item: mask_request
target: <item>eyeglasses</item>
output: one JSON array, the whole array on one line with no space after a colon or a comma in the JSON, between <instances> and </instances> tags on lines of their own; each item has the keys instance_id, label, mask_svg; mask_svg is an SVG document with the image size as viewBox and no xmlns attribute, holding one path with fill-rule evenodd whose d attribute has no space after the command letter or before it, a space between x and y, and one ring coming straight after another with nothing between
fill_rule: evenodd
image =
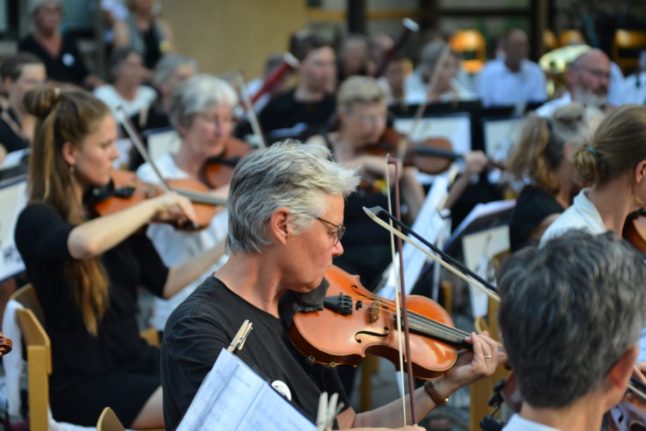
<instances>
[{"instance_id":1,"label":"eyeglasses","mask_svg":"<svg viewBox=\"0 0 646 431\"><path fill-rule=\"evenodd\" d=\"M317 217L316 219L326 224L333 226L336 230L332 232L328 231L329 235L334 239L334 241L333 245L337 245L339 243L343 236L347 228L343 225L338 225L331 222L320 217Z\"/></svg>"}]
</instances>

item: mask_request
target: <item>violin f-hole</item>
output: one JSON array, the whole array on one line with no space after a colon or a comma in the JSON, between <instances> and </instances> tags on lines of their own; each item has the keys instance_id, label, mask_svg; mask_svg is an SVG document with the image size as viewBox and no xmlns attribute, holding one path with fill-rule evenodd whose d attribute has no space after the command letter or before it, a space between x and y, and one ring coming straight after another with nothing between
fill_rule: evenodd
<instances>
[{"instance_id":1,"label":"violin f-hole","mask_svg":"<svg viewBox=\"0 0 646 431\"><path fill-rule=\"evenodd\" d=\"M391 332L389 328L388 327L384 327L384 332L382 333L374 331L360 331L356 333L354 337L356 342L358 343L362 343L363 341L360 336L379 337L385 338L389 336Z\"/></svg>"}]
</instances>

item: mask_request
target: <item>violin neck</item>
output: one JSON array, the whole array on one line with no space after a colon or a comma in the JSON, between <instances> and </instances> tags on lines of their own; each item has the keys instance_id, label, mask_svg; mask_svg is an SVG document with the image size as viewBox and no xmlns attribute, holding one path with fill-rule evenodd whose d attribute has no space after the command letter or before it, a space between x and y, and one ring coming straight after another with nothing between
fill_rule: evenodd
<instances>
[{"instance_id":1,"label":"violin neck","mask_svg":"<svg viewBox=\"0 0 646 431\"><path fill-rule=\"evenodd\" d=\"M424 146L416 146L413 151L418 155L443 158L451 160L462 159L464 156L461 154L446 150Z\"/></svg>"},{"instance_id":2,"label":"violin neck","mask_svg":"<svg viewBox=\"0 0 646 431\"><path fill-rule=\"evenodd\" d=\"M409 318L408 325L411 332L438 340L446 343L457 348L470 348L470 345L465 342L465 338L471 334L450 326L448 326L415 313L409 313Z\"/></svg>"}]
</instances>

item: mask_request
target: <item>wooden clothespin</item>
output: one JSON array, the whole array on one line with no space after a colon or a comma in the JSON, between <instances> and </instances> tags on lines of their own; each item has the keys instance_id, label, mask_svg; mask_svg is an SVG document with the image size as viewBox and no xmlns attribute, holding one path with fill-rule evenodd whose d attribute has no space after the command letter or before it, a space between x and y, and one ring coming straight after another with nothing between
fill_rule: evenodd
<instances>
[{"instance_id":1,"label":"wooden clothespin","mask_svg":"<svg viewBox=\"0 0 646 431\"><path fill-rule=\"evenodd\" d=\"M252 329L252 324L247 318L243 323L230 344L227 349L227 351L232 353L236 351L242 350L243 347L248 335Z\"/></svg>"}]
</instances>

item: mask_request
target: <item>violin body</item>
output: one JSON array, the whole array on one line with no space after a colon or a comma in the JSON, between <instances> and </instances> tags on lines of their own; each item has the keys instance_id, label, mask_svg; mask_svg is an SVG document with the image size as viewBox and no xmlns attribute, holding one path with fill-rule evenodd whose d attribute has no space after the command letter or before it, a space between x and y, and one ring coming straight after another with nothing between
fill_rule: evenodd
<instances>
[{"instance_id":1,"label":"violin body","mask_svg":"<svg viewBox=\"0 0 646 431\"><path fill-rule=\"evenodd\" d=\"M622 234L624 239L631 243L640 253L646 255L646 210L641 210L630 215L625 222Z\"/></svg>"},{"instance_id":2,"label":"violin body","mask_svg":"<svg viewBox=\"0 0 646 431\"><path fill-rule=\"evenodd\" d=\"M317 311L300 312L295 314L290 332L290 336L296 347L310 362L334 365L339 364L357 365L367 354L372 354L390 359L398 368L398 351L399 347L394 302L376 296L361 285L357 276L353 276L337 267L331 267L326 273L326 279L329 284L324 307ZM453 323L448 313L435 302L425 297L413 295L407 298L410 334L410 344L413 374L419 379L432 379L452 368L457 358L457 352L459 348L465 347L463 335L456 334L442 341L427 332L428 326L441 325L440 332L451 331Z\"/></svg>"},{"instance_id":3,"label":"violin body","mask_svg":"<svg viewBox=\"0 0 646 431\"><path fill-rule=\"evenodd\" d=\"M646 385L633 378L630 383L629 387L621 402L606 414L608 426L608 430L613 431L646 431L646 400L643 395L646 394Z\"/></svg>"},{"instance_id":4,"label":"violin body","mask_svg":"<svg viewBox=\"0 0 646 431\"><path fill-rule=\"evenodd\" d=\"M200 178L202 182L212 189L218 188L230 184L234 169L240 159L254 149L249 143L230 136L225 145L225 149L223 153L219 155L211 157L205 160L200 171Z\"/></svg>"},{"instance_id":5,"label":"violin body","mask_svg":"<svg viewBox=\"0 0 646 431\"><path fill-rule=\"evenodd\" d=\"M165 192L160 186L144 182L133 172L114 170L111 176L111 181L109 185L95 191L92 201L92 208L96 215L101 216L112 214L121 211L138 204L145 200L157 197ZM225 207L211 203L201 202L191 194L200 195L205 194L210 190L198 181L187 179L167 180L168 185L175 191L188 197L193 203L193 207L197 217L196 229L206 228L215 214ZM175 226L181 228L193 229L193 226Z\"/></svg>"}]
</instances>

